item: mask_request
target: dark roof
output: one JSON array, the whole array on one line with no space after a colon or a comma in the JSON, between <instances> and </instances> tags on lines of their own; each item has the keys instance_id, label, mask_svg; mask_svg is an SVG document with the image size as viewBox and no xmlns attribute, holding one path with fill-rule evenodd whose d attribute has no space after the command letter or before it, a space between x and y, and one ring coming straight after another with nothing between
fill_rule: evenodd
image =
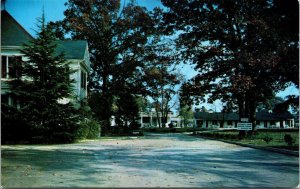
<instances>
[{"instance_id":1,"label":"dark roof","mask_svg":"<svg viewBox=\"0 0 300 189\"><path fill-rule=\"evenodd\" d=\"M239 115L235 113L224 113L218 112L214 113L202 112L196 112L195 111L194 116L196 119L211 120L239 120Z\"/></svg>"},{"instance_id":2,"label":"dark roof","mask_svg":"<svg viewBox=\"0 0 300 189\"><path fill-rule=\"evenodd\" d=\"M291 113L290 113L286 111L287 112L281 113L274 113L264 112L260 112L256 113L256 120L262 121L266 121L266 120L270 121L274 121L278 120L276 121L283 120L292 119L294 118Z\"/></svg>"},{"instance_id":3,"label":"dark roof","mask_svg":"<svg viewBox=\"0 0 300 189\"><path fill-rule=\"evenodd\" d=\"M1 46L21 46L25 43L27 43L33 39L33 37L14 19L6 10L2 10L1 13ZM64 40L62 41L56 41L57 46L56 53L59 54L63 52L64 52L66 60L67 59L83 59L86 51L87 43L85 40Z\"/></svg>"},{"instance_id":4,"label":"dark roof","mask_svg":"<svg viewBox=\"0 0 300 189\"><path fill-rule=\"evenodd\" d=\"M239 116L238 113L224 113L218 112L214 113L202 112L195 112L194 115L195 119L210 120L228 120L237 121L239 120ZM292 114L288 112L280 113L259 112L258 112L256 114L256 120L261 121L278 121L282 120L293 119L293 118Z\"/></svg>"},{"instance_id":5,"label":"dark roof","mask_svg":"<svg viewBox=\"0 0 300 189\"><path fill-rule=\"evenodd\" d=\"M65 40L63 41L57 41L55 42L57 45L56 53L58 54L63 53L65 54L65 58L68 59L83 59L86 51L87 45L87 41L83 40Z\"/></svg>"},{"instance_id":6,"label":"dark roof","mask_svg":"<svg viewBox=\"0 0 300 189\"><path fill-rule=\"evenodd\" d=\"M22 46L24 42L25 43L29 42L33 37L13 18L6 10L2 10L1 13L1 46Z\"/></svg>"}]
</instances>

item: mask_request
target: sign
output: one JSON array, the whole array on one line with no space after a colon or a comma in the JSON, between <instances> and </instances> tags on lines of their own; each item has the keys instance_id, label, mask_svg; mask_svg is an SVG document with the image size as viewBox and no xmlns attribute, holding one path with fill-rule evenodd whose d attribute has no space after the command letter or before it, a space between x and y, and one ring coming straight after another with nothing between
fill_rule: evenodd
<instances>
[{"instance_id":1,"label":"sign","mask_svg":"<svg viewBox=\"0 0 300 189\"><path fill-rule=\"evenodd\" d=\"M237 126L237 130L252 130L252 123L248 123L242 122L243 123L238 123Z\"/></svg>"},{"instance_id":2,"label":"sign","mask_svg":"<svg viewBox=\"0 0 300 189\"><path fill-rule=\"evenodd\" d=\"M245 118L241 118L241 122L249 122L249 118L243 117Z\"/></svg>"}]
</instances>

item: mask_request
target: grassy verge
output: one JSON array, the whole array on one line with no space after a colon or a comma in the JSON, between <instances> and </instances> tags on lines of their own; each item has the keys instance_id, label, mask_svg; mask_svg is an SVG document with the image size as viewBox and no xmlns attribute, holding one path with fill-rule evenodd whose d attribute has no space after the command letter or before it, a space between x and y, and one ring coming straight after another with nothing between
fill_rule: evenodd
<instances>
[{"instance_id":1,"label":"grassy verge","mask_svg":"<svg viewBox=\"0 0 300 189\"><path fill-rule=\"evenodd\" d=\"M237 131L232 130L230 131L208 131L198 132L197 135L202 136L219 139L224 139L222 140L236 142L243 144L248 144L263 147L267 147L278 148L296 151L299 151L299 130L258 130L255 134L244 137L243 138L239 136L239 132ZM284 138L287 135L291 136L290 140ZM292 141L290 144L286 141Z\"/></svg>"},{"instance_id":2,"label":"grassy verge","mask_svg":"<svg viewBox=\"0 0 300 189\"><path fill-rule=\"evenodd\" d=\"M166 133L179 133L188 132L203 131L208 129L198 128L194 128L188 127L186 128L141 128L140 131L145 132L149 132Z\"/></svg>"}]
</instances>

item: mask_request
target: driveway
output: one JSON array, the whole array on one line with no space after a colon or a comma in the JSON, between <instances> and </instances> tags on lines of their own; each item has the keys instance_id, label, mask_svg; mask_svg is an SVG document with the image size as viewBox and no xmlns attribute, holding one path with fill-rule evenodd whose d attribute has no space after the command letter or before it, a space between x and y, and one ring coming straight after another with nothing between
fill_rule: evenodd
<instances>
[{"instance_id":1,"label":"driveway","mask_svg":"<svg viewBox=\"0 0 300 189\"><path fill-rule=\"evenodd\" d=\"M230 144L218 141L203 139L190 136L186 134L158 134L148 133L143 137L138 137L111 139L104 139L93 141L85 141L77 144L59 145L8 145L2 146L1 164L2 168L1 179L3 187L296 187L299 183L299 158Z\"/></svg>"}]
</instances>

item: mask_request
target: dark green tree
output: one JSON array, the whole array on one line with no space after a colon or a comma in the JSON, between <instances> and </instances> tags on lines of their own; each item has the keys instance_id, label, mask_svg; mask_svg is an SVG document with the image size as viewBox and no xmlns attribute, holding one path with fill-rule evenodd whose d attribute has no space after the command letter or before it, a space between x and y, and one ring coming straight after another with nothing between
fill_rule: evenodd
<instances>
[{"instance_id":1,"label":"dark green tree","mask_svg":"<svg viewBox=\"0 0 300 189\"><path fill-rule=\"evenodd\" d=\"M44 143L50 143L71 142L75 140L75 134L78 128L78 118L77 111L71 102L73 97L70 75L71 71L65 59L63 54L56 54L56 45L54 39L54 35L50 30L46 28L44 13L38 21L38 26L39 30L36 37L28 44L24 45L21 51L28 60L23 62L22 77L17 78L12 84L13 94L17 99L19 104L18 113L19 119L23 121L29 128L28 132L31 142Z\"/></svg>"},{"instance_id":2,"label":"dark green tree","mask_svg":"<svg viewBox=\"0 0 300 189\"><path fill-rule=\"evenodd\" d=\"M298 80L295 76L299 76L298 62L298 51L299 45L297 35L298 35L299 15L297 10L298 4L297 0L289 1L276 0L270 1L253 0L249 1L244 0L238 1L223 1L215 0L211 1L201 0L184 1L176 0L162 0L163 5L167 6L168 10L164 17L167 27L167 31L180 31L177 42L177 46L182 53L182 58L184 61L194 63L199 73L190 83L185 86L190 95L197 94L199 90L201 94L209 94L209 101L211 102L217 99L227 102L238 104L240 117L244 116L249 117L251 122L255 122L255 111L258 103L270 98L277 92Z\"/></svg>"}]
</instances>

